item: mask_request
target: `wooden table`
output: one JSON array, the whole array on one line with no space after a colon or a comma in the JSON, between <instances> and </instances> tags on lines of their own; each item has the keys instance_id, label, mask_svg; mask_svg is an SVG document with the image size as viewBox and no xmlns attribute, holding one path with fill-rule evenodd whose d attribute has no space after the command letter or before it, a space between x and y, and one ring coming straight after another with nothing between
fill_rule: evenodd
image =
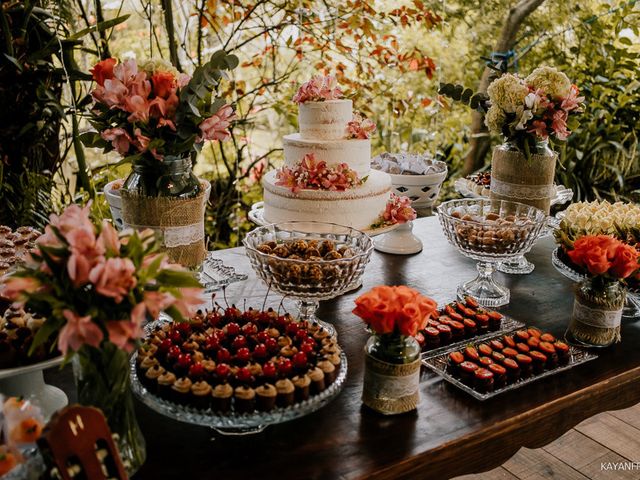
<instances>
[{"instance_id":1,"label":"wooden table","mask_svg":"<svg viewBox=\"0 0 640 480\"><path fill-rule=\"evenodd\" d=\"M363 407L360 400L364 359L362 349L367 337L360 320L351 313L354 297L378 284L406 284L428 294L440 302L452 300L458 283L471 279L475 274L475 264L458 253L444 238L436 217L417 220L413 229L425 244L424 251L411 257L374 253L365 273L363 288L321 305L318 316L337 325L340 342L348 356L349 370L345 388L337 399L324 409L301 419L267 428L263 433L242 437L222 437L207 429L169 420L138 404L139 420L147 441L147 461L135 478L142 479L173 478L262 479L405 478L444 479L467 473L484 471L501 464L523 446L534 448L548 443L584 419L602 411L628 407L640 402L640 322L623 324L622 343L602 352L599 359L485 402L475 400L428 371L422 371L421 402L416 412L386 418ZM572 283L556 272L550 261L554 241L549 237L540 240L527 257L536 264L535 272L526 276L499 276L511 289L512 302L502 310L515 318L562 336L569 318L573 301ZM233 285L227 293L229 301L247 298L247 305L261 307L266 289L250 268L243 248L217 252L225 262L250 275L249 281ZM49 380L70 389L69 373L48 372ZM280 300L273 295L268 302L276 305Z\"/></svg>"}]
</instances>

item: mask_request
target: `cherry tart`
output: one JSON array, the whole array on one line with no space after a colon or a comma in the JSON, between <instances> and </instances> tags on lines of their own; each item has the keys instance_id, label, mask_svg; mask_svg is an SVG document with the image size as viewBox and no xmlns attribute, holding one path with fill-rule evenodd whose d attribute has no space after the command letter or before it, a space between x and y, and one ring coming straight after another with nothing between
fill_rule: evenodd
<instances>
[{"instance_id":1,"label":"cherry tart","mask_svg":"<svg viewBox=\"0 0 640 480\"><path fill-rule=\"evenodd\" d=\"M341 350L335 338L318 323L298 322L288 314L280 315L272 309L261 311L250 309L242 312L234 306L223 310L200 312L188 322L168 323L156 327L138 349L136 361L137 376L146 389L164 399L179 404L226 414L234 412L239 414L270 410L279 407L287 407L322 392L335 380L341 367Z\"/></svg>"},{"instance_id":2,"label":"cherry tart","mask_svg":"<svg viewBox=\"0 0 640 480\"><path fill-rule=\"evenodd\" d=\"M433 315L424 329L417 334L416 338L420 344L423 351L428 351L454 343L460 342L484 334L497 331L501 328L503 317L499 312L488 310L482 307L471 297L467 297L464 302L454 302L445 306Z\"/></svg>"},{"instance_id":3,"label":"cherry tart","mask_svg":"<svg viewBox=\"0 0 640 480\"><path fill-rule=\"evenodd\" d=\"M553 335L529 328L481 343L469 344L463 349L449 353L447 360L447 371L466 385L482 393L486 393L527 378L532 377L566 364L571 360L571 351L569 346L565 343L556 339ZM531 339L539 339L543 341L532 342Z\"/></svg>"}]
</instances>

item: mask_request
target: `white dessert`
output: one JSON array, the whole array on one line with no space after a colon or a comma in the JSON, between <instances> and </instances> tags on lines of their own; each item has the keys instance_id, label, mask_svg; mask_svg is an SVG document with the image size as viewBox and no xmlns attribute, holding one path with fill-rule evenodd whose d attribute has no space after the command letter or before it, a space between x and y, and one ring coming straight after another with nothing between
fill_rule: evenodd
<instances>
[{"instance_id":1,"label":"white dessert","mask_svg":"<svg viewBox=\"0 0 640 480\"><path fill-rule=\"evenodd\" d=\"M299 112L298 116L299 128L301 138L320 140L336 140L345 138L345 133L347 125L352 119L353 113L351 100L345 99L331 100L319 102L308 102L299 104Z\"/></svg>"},{"instance_id":2,"label":"white dessert","mask_svg":"<svg viewBox=\"0 0 640 480\"><path fill-rule=\"evenodd\" d=\"M316 161L325 161L328 167L335 167L341 163L345 163L358 174L361 179L368 175L371 167L371 148L370 139L348 139L328 140L306 139L297 134L283 136L285 165L292 168L299 164L306 154L314 153Z\"/></svg>"},{"instance_id":3,"label":"white dessert","mask_svg":"<svg viewBox=\"0 0 640 480\"><path fill-rule=\"evenodd\" d=\"M368 230L385 209L391 190L391 179L387 173L371 170L367 181L360 186L346 191L304 190L294 193L286 187L276 186L276 172L272 171L266 174L263 179L264 195L264 219L272 224L287 221L316 221L333 223L350 226L359 230Z\"/></svg>"}]
</instances>

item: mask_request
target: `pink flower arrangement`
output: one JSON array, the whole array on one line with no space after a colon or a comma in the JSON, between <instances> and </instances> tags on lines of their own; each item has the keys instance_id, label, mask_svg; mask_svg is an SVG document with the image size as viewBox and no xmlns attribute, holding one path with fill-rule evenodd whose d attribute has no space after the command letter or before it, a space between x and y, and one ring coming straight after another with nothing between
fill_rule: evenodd
<instances>
[{"instance_id":1,"label":"pink flower arrangement","mask_svg":"<svg viewBox=\"0 0 640 480\"><path fill-rule=\"evenodd\" d=\"M327 167L326 161L317 161L314 154L312 153L304 156L300 164L293 168L285 167L277 171L276 176L277 181L275 185L288 187L294 194L303 189L319 190L342 191L356 187L362 183L357 174L354 170L350 169L346 163L342 163L335 167Z\"/></svg>"},{"instance_id":2,"label":"pink flower arrangement","mask_svg":"<svg viewBox=\"0 0 640 480\"><path fill-rule=\"evenodd\" d=\"M131 161L152 163L163 160L166 155L177 156L189 153L195 146L200 147L204 141L224 141L230 137L229 129L236 116L231 107L218 98L212 103L204 93L212 91L214 85L208 83L217 69L234 67L235 57L220 53L213 56L211 61L195 70L193 78L177 71L170 65L162 61L148 61L140 67L135 60L131 59L120 62L113 58L102 60L90 70L97 87L91 92L94 100L89 119L98 133L83 134L82 139L87 146L103 148L105 152L114 150Z\"/></svg>"},{"instance_id":3,"label":"pink flower arrangement","mask_svg":"<svg viewBox=\"0 0 640 480\"><path fill-rule=\"evenodd\" d=\"M142 334L142 325L146 318L156 319L163 309L177 320L190 317L200 303L201 288L194 276L180 266L168 263L165 257L154 252L158 246L152 232L119 234L107 220L95 225L90 218L89 206L70 205L60 216L52 215L43 235L38 239L26 266L1 281L0 289L4 296L47 319L41 331L57 336L58 349L64 354L77 351L85 346L100 348L106 340L130 352ZM49 338L36 338L34 349Z\"/></svg>"},{"instance_id":4,"label":"pink flower arrangement","mask_svg":"<svg viewBox=\"0 0 640 480\"><path fill-rule=\"evenodd\" d=\"M353 139L366 139L370 138L371 134L376 131L376 126L374 122L369 119L363 117L358 113L354 113L353 119L347 124L347 137Z\"/></svg>"},{"instance_id":5,"label":"pink flower arrangement","mask_svg":"<svg viewBox=\"0 0 640 480\"><path fill-rule=\"evenodd\" d=\"M389 224L405 223L414 220L417 216L416 211L412 208L410 199L405 196L399 196L391 192L390 200L387 203L385 210L382 216L384 223Z\"/></svg>"},{"instance_id":6,"label":"pink flower arrangement","mask_svg":"<svg viewBox=\"0 0 640 480\"><path fill-rule=\"evenodd\" d=\"M313 101L317 102L340 99L343 97L342 91L340 89L337 85L337 81L335 77L331 75L325 76L318 75L312 77L309 81L301 85L293 98L293 103L300 104Z\"/></svg>"}]
</instances>

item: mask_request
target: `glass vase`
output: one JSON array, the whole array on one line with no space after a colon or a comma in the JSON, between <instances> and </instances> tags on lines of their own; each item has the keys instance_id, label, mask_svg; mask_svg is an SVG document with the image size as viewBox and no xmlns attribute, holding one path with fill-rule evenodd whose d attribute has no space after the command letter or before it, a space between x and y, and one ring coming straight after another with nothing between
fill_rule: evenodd
<instances>
[{"instance_id":1,"label":"glass vase","mask_svg":"<svg viewBox=\"0 0 640 480\"><path fill-rule=\"evenodd\" d=\"M374 334L369 339L364 349L365 359L364 381L362 399L364 404L377 412L388 415L404 413L415 409L419 402L420 354L421 350L416 338L396 334L378 335Z\"/></svg>"},{"instance_id":2,"label":"glass vase","mask_svg":"<svg viewBox=\"0 0 640 480\"><path fill-rule=\"evenodd\" d=\"M118 437L114 439L118 447L123 464L129 476L133 475L142 465L146 458L146 452L145 441L136 419L130 383L128 354L109 342L104 342L102 348L96 348L85 345L77 352L73 359L74 372L78 396L78 402L83 405L97 407L104 413L112 433Z\"/></svg>"},{"instance_id":3,"label":"glass vase","mask_svg":"<svg viewBox=\"0 0 640 480\"><path fill-rule=\"evenodd\" d=\"M182 156L165 156L162 161L153 160L148 163L137 163L132 166L132 172L126 180L123 187L127 191L140 196L153 197L169 197L181 199L194 198L201 192L201 184L191 169L193 164L190 153Z\"/></svg>"},{"instance_id":4,"label":"glass vase","mask_svg":"<svg viewBox=\"0 0 640 480\"><path fill-rule=\"evenodd\" d=\"M620 282L604 279L600 277L585 279L579 284L576 290L573 311L567 334L567 338L570 342L589 347L607 347L621 340L620 327L622 312L625 302L625 291Z\"/></svg>"}]
</instances>

